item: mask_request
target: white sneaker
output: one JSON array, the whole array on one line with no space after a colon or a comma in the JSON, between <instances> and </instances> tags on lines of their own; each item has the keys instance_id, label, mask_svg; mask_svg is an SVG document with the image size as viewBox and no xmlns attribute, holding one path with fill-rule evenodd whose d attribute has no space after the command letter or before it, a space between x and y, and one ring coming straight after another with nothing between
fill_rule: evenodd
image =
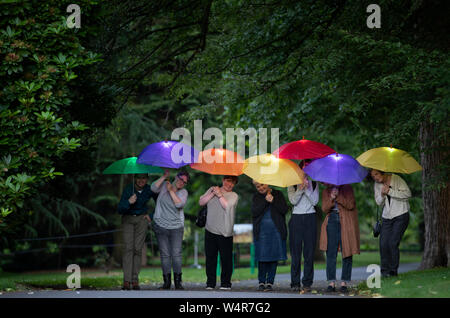
<instances>
[{"instance_id":1,"label":"white sneaker","mask_svg":"<svg viewBox=\"0 0 450 318\"><path fill-rule=\"evenodd\" d=\"M223 290L231 290L231 287L227 287L221 286L220 289Z\"/></svg>"},{"instance_id":2,"label":"white sneaker","mask_svg":"<svg viewBox=\"0 0 450 318\"><path fill-rule=\"evenodd\" d=\"M207 285L206 290L214 290L214 288L210 286L208 286Z\"/></svg>"}]
</instances>

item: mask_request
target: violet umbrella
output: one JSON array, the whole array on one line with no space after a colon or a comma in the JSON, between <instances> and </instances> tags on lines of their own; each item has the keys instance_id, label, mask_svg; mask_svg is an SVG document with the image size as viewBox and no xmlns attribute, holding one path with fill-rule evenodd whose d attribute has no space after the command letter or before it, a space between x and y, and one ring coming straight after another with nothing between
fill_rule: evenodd
<instances>
[{"instance_id":1,"label":"violet umbrella","mask_svg":"<svg viewBox=\"0 0 450 318\"><path fill-rule=\"evenodd\" d=\"M323 182L335 185L341 185L361 182L366 176L368 172L365 168L360 165L358 161L349 155L335 153L313 161L302 170L313 179L317 181Z\"/></svg>"},{"instance_id":2,"label":"violet umbrella","mask_svg":"<svg viewBox=\"0 0 450 318\"><path fill-rule=\"evenodd\" d=\"M183 166L196 162L199 152L191 146L177 141L165 141L154 143L149 145L139 154L137 163L161 167L178 169Z\"/></svg>"}]
</instances>

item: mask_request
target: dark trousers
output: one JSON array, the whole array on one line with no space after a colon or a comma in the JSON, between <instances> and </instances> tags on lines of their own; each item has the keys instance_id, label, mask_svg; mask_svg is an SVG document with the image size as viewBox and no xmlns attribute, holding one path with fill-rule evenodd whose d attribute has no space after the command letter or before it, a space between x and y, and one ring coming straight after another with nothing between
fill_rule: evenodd
<instances>
[{"instance_id":1,"label":"dark trousers","mask_svg":"<svg viewBox=\"0 0 450 318\"><path fill-rule=\"evenodd\" d=\"M327 240L326 263L326 271L327 279L330 283L336 281L336 264L338 249L342 244L341 235L341 228L339 214L337 213L330 213L328 217L327 232ZM341 280L347 282L351 281L352 263L352 256L350 256L342 259L342 265Z\"/></svg>"},{"instance_id":2,"label":"dark trousers","mask_svg":"<svg viewBox=\"0 0 450 318\"><path fill-rule=\"evenodd\" d=\"M383 218L382 223L380 235L380 247L381 269L381 275L397 275L397 270L398 270L400 254L399 251L399 245L403 235L407 228L409 223L409 211L392 219L387 219Z\"/></svg>"},{"instance_id":3,"label":"dark trousers","mask_svg":"<svg viewBox=\"0 0 450 318\"><path fill-rule=\"evenodd\" d=\"M273 261L269 262L258 262L258 279L260 284L264 284L268 283L273 285L276 273L278 262L279 261Z\"/></svg>"},{"instance_id":4,"label":"dark trousers","mask_svg":"<svg viewBox=\"0 0 450 318\"><path fill-rule=\"evenodd\" d=\"M314 256L316 244L317 226L316 213L311 213L309 214L293 214L289 223L289 231L290 251L292 260L291 265L291 286L300 286L301 268L301 264L302 252L304 259L304 267L302 283L304 286L309 287L312 285L314 276Z\"/></svg>"},{"instance_id":5,"label":"dark trousers","mask_svg":"<svg viewBox=\"0 0 450 318\"><path fill-rule=\"evenodd\" d=\"M220 252L221 276L221 287L231 287L232 265L232 259L233 241L233 237L226 237L212 233L205 229L205 248L206 264L207 286L210 287L215 287L216 283L216 279L217 261L218 255Z\"/></svg>"}]
</instances>

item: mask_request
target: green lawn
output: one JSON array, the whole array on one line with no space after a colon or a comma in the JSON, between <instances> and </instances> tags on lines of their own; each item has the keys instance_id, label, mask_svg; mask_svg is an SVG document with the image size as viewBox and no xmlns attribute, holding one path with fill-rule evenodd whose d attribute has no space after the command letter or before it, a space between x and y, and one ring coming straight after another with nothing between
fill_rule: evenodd
<instances>
[{"instance_id":1,"label":"green lawn","mask_svg":"<svg viewBox=\"0 0 450 318\"><path fill-rule=\"evenodd\" d=\"M26 273L0 273L0 291L22 290L31 287L40 288L45 288L66 289L66 280L70 274L65 272L65 270L41 273L36 272ZM83 288L103 289L116 288L121 286L123 277L121 269L115 269L107 274L103 271L99 270L89 270L81 268L81 284ZM141 270L140 278L140 282L144 284L157 283L162 282L162 275L160 267L146 267ZM365 266L372 264L379 264L379 252L363 252L359 255L355 255L353 259L353 267ZM205 283L205 268L199 269L185 267L183 270L183 281ZM257 278L257 268L252 274L249 267L241 267L234 270L232 280L237 281ZM401 263L419 262L421 258L421 253L401 253ZM290 266L288 263L278 267L277 273L290 273ZM315 269L325 269L325 262L315 262ZM338 267L341 266L341 258L338 256Z\"/></svg>"},{"instance_id":2,"label":"green lawn","mask_svg":"<svg viewBox=\"0 0 450 318\"><path fill-rule=\"evenodd\" d=\"M450 298L450 268L436 268L422 271L413 271L400 274L396 277L383 278L381 281L381 288L369 290L364 282L359 285L360 293L375 296L389 297L398 298Z\"/></svg>"}]
</instances>

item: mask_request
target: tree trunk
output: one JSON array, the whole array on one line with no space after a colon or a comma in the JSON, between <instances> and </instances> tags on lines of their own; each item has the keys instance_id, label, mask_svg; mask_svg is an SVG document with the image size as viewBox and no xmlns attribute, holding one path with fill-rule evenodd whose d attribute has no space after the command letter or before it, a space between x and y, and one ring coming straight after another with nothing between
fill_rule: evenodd
<instances>
[{"instance_id":1,"label":"tree trunk","mask_svg":"<svg viewBox=\"0 0 450 318\"><path fill-rule=\"evenodd\" d=\"M421 123L419 133L422 170L422 193L424 213L425 233L424 251L421 265L421 269L437 267L447 267L450 254L450 223L449 208L450 190L449 183L444 170L441 170L442 165L445 164L449 153L447 146L448 137L438 133L439 129L436 125L426 120Z\"/></svg>"}]
</instances>

